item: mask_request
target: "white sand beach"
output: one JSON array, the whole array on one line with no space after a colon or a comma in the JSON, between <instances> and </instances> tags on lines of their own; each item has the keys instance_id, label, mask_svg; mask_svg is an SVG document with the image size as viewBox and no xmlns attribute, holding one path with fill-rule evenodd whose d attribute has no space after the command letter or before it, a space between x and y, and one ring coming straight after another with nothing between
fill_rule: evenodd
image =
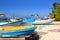
<instances>
[{"instance_id":1,"label":"white sand beach","mask_svg":"<svg viewBox=\"0 0 60 40\"><path fill-rule=\"evenodd\" d=\"M60 40L60 22L54 22L50 25L37 25L38 27L36 30L38 33L40 37L40 40Z\"/></svg>"}]
</instances>

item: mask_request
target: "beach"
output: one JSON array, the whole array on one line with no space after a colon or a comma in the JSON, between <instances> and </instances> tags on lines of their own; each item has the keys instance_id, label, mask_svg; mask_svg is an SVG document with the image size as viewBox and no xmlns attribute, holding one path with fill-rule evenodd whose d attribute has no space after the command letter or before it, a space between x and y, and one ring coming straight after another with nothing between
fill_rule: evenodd
<instances>
[{"instance_id":1,"label":"beach","mask_svg":"<svg viewBox=\"0 0 60 40\"><path fill-rule=\"evenodd\" d=\"M40 40L60 40L60 22L54 22L50 25L36 25L38 26L36 30L38 33L40 37Z\"/></svg>"},{"instance_id":2,"label":"beach","mask_svg":"<svg viewBox=\"0 0 60 40\"><path fill-rule=\"evenodd\" d=\"M38 33L39 37L39 40L60 40L60 22L53 22L52 24L48 25L37 25L36 24L37 28L35 31ZM24 37L23 35L21 39L20 37L16 38L0 38L0 40L8 40L6 39L13 40L25 40L25 38L22 38Z\"/></svg>"}]
</instances>

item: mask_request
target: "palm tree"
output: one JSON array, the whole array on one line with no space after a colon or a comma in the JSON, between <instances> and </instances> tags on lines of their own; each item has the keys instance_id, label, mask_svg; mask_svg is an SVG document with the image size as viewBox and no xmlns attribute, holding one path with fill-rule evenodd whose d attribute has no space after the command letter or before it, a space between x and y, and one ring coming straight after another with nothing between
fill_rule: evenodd
<instances>
[{"instance_id":1,"label":"palm tree","mask_svg":"<svg viewBox=\"0 0 60 40\"><path fill-rule=\"evenodd\" d=\"M58 4L56 1L53 5L53 6L55 10Z\"/></svg>"}]
</instances>

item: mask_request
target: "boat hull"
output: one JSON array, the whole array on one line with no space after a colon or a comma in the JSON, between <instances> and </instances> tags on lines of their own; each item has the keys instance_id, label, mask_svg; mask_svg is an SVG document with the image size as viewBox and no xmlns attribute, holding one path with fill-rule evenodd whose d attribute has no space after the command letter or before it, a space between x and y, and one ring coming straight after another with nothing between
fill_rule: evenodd
<instances>
[{"instance_id":1,"label":"boat hull","mask_svg":"<svg viewBox=\"0 0 60 40\"><path fill-rule=\"evenodd\" d=\"M26 24L31 23L35 21L35 18L31 18L23 20L22 24Z\"/></svg>"},{"instance_id":2,"label":"boat hull","mask_svg":"<svg viewBox=\"0 0 60 40\"><path fill-rule=\"evenodd\" d=\"M53 19L50 19L46 20L37 20L34 22L32 23L35 24L50 24L55 20Z\"/></svg>"},{"instance_id":3,"label":"boat hull","mask_svg":"<svg viewBox=\"0 0 60 40\"><path fill-rule=\"evenodd\" d=\"M19 21L17 22L2 22L1 21L0 26L3 25L19 25L23 22Z\"/></svg>"},{"instance_id":4,"label":"boat hull","mask_svg":"<svg viewBox=\"0 0 60 40\"><path fill-rule=\"evenodd\" d=\"M22 29L10 30L6 30L1 33L2 38L3 37L7 37L20 35L28 34L34 32L34 31L36 28L37 27L32 27L30 28L26 28Z\"/></svg>"}]
</instances>

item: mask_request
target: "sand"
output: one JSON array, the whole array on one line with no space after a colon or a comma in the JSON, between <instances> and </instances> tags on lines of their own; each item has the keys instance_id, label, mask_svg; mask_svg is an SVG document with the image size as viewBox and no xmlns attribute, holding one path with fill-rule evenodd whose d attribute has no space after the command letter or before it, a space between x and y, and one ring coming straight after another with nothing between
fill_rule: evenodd
<instances>
[{"instance_id":1,"label":"sand","mask_svg":"<svg viewBox=\"0 0 60 40\"><path fill-rule=\"evenodd\" d=\"M60 40L60 22L53 22L52 25L37 25L38 27L36 30L38 33L40 37L40 40Z\"/></svg>"}]
</instances>

